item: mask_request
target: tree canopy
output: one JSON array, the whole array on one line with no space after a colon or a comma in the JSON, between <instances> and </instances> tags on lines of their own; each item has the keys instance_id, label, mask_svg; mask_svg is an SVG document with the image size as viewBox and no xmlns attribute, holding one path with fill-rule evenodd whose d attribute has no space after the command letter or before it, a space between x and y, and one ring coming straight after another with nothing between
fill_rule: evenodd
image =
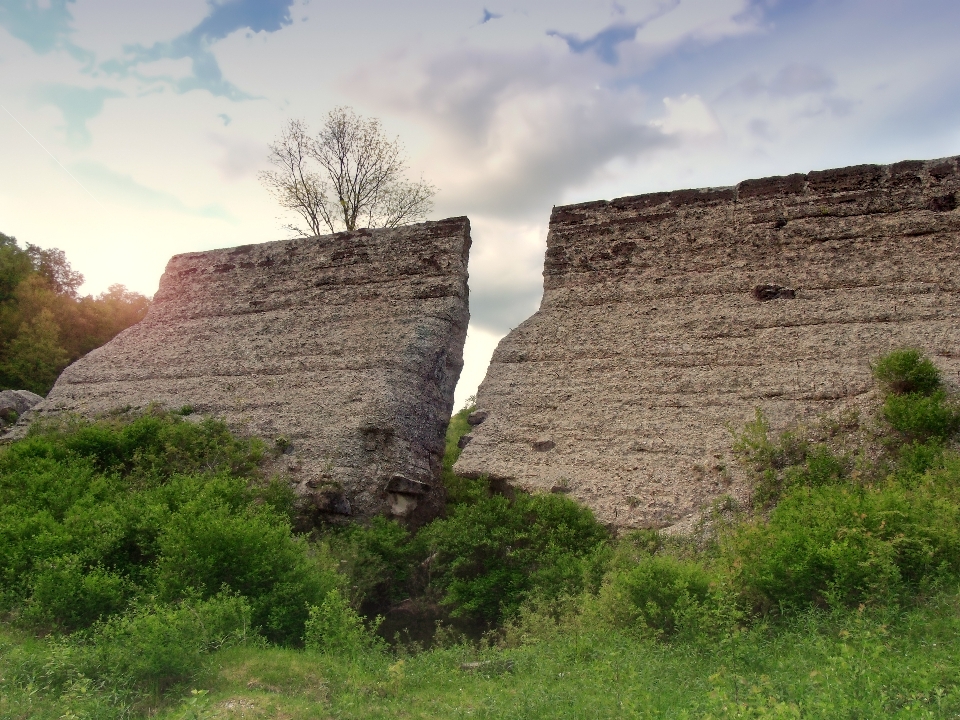
<instances>
[{"instance_id":1,"label":"tree canopy","mask_svg":"<svg viewBox=\"0 0 960 720\"><path fill-rule=\"evenodd\" d=\"M313 136L304 120L290 120L270 148L269 160L278 169L260 173L261 182L276 198L281 206L300 215L307 227L287 223L284 227L302 236L313 236L341 230L351 231L361 227L392 227L424 219L430 210L436 189L422 179L413 183L405 178L406 162L399 139L390 139L385 133L379 119L361 117L348 107L339 107L329 112L319 134Z\"/></svg>"},{"instance_id":2,"label":"tree canopy","mask_svg":"<svg viewBox=\"0 0 960 720\"><path fill-rule=\"evenodd\" d=\"M149 305L149 299L116 283L98 297L78 295L84 277L72 269L63 251L56 249L42 249L29 243L22 249L15 238L0 233L0 389L24 389L45 395L66 366L88 352L113 338L117 333L142 319Z\"/></svg>"}]
</instances>

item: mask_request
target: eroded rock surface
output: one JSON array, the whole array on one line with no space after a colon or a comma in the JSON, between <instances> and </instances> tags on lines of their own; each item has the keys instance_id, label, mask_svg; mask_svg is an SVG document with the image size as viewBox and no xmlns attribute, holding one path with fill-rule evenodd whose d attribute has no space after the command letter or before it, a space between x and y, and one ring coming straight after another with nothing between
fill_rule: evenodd
<instances>
[{"instance_id":1,"label":"eroded rock surface","mask_svg":"<svg viewBox=\"0 0 960 720\"><path fill-rule=\"evenodd\" d=\"M44 399L39 395L27 390L5 390L0 393L0 429L14 422L25 413Z\"/></svg>"},{"instance_id":2,"label":"eroded rock surface","mask_svg":"<svg viewBox=\"0 0 960 720\"><path fill-rule=\"evenodd\" d=\"M955 385L960 373L960 230L958 158L862 166L742 182L736 187L659 193L554 208L544 268L544 295L540 310L501 341L479 392L477 420L455 469L463 475L482 475L533 490L565 492L595 509L601 519L622 527L667 526L692 516L714 497L743 491L730 456L731 427L742 427L761 407L774 428L864 401L872 386L868 361L897 346L916 346L926 351Z\"/></svg>"},{"instance_id":3,"label":"eroded rock surface","mask_svg":"<svg viewBox=\"0 0 960 720\"><path fill-rule=\"evenodd\" d=\"M389 513L418 522L440 511L444 494L438 484L445 431L459 374L468 319L467 261L470 244L469 221L462 217L393 229L370 230L173 256L146 319L67 368L33 415L70 411L93 417L128 405L138 409L155 402L171 410L190 405L196 413L223 417L234 430L275 442L281 469L289 473L317 513L331 518Z\"/></svg>"}]
</instances>

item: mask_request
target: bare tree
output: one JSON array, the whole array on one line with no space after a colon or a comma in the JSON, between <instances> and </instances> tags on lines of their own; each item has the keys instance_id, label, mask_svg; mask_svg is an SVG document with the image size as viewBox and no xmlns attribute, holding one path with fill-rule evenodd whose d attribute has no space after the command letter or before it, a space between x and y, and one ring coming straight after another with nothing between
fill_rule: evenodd
<instances>
[{"instance_id":1,"label":"bare tree","mask_svg":"<svg viewBox=\"0 0 960 720\"><path fill-rule=\"evenodd\" d=\"M319 235L325 228L334 233L341 229L351 231L359 227L393 227L425 218L430 209L436 189L421 178L418 182L409 182L404 176L406 165L401 144L386 137L379 119L364 119L346 106L331 111L316 139L311 137L304 122L291 119L278 140L270 146L270 160L279 170L261 173L260 180L277 198L283 208L297 212L307 223L307 230L290 224L285 227L301 235ZM308 169L313 162L319 166L319 173Z\"/></svg>"},{"instance_id":2,"label":"bare tree","mask_svg":"<svg viewBox=\"0 0 960 720\"><path fill-rule=\"evenodd\" d=\"M283 226L299 235L312 236L320 235L324 231L323 224L328 221L325 206L324 184L322 178L308 169L308 164L312 154L312 141L304 122L292 119L282 132L281 137L270 145L269 161L279 170L260 172L260 180L275 197L283 208L297 212L307 223L308 232L293 224Z\"/></svg>"}]
</instances>

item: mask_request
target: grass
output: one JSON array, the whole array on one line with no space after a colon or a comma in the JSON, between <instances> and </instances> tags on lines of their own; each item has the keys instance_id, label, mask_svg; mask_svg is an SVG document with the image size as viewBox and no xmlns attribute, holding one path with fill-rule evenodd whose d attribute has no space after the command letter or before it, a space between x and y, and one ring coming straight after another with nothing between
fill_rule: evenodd
<instances>
[{"instance_id":1,"label":"grass","mask_svg":"<svg viewBox=\"0 0 960 720\"><path fill-rule=\"evenodd\" d=\"M212 655L193 682L176 687L164 697L143 697L132 703L116 703L109 688L97 687L76 678L58 694L47 691L57 651L53 639L36 639L4 627L0 633L0 717L34 719L82 717L233 718L439 718L558 719L639 718L953 718L960 712L960 599L955 592L943 592L907 610L810 610L776 622L761 622L726 636L721 642L677 641L666 643L627 632L613 632L576 623L539 634L514 647L495 644L463 644L422 652L375 650L349 656L277 647L248 646L228 648ZM470 672L460 666L477 661L488 663Z\"/></svg>"},{"instance_id":2,"label":"grass","mask_svg":"<svg viewBox=\"0 0 960 720\"><path fill-rule=\"evenodd\" d=\"M664 643L625 634L574 628L542 641L508 649L465 645L414 654L375 653L350 660L297 650L234 648L219 654L197 686L203 694L185 694L183 701L157 716L169 720L186 717L212 718L497 718L501 720L627 718L948 718L960 714L960 617L957 595L943 594L919 607L900 613L857 611L809 611L777 624L758 624L712 647L697 643ZM461 669L463 662L490 661L475 672Z\"/></svg>"}]
</instances>

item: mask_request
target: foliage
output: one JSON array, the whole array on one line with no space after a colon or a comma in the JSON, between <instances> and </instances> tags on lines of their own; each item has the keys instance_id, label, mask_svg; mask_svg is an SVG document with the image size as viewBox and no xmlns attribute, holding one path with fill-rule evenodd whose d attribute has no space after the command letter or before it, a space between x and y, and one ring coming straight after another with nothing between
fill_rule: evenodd
<instances>
[{"instance_id":1,"label":"foliage","mask_svg":"<svg viewBox=\"0 0 960 720\"><path fill-rule=\"evenodd\" d=\"M445 435L445 449L442 461L442 478L447 495L447 505L452 506L462 503L475 503L487 496L487 483L485 479L469 479L458 476L453 470L453 466L459 458L461 451L459 444L462 437L470 432L471 428L467 421L468 416L477 409L472 398L469 398L466 406L452 416Z\"/></svg>"},{"instance_id":2,"label":"foliage","mask_svg":"<svg viewBox=\"0 0 960 720\"><path fill-rule=\"evenodd\" d=\"M946 440L960 428L960 412L954 403L949 402L944 391L938 390L928 394L914 392L903 394L891 394L886 397L882 410L884 417L897 432L907 441L924 443L930 440Z\"/></svg>"},{"instance_id":3,"label":"foliage","mask_svg":"<svg viewBox=\"0 0 960 720\"><path fill-rule=\"evenodd\" d=\"M250 642L255 635L251 619L251 610L245 599L237 595L219 594L206 600L185 600L172 604L150 603L136 606L123 615L116 615L94 626L89 633L77 637L71 643L79 649L80 670L86 677L120 680L156 694L173 685L191 679L201 670L204 654L223 648Z\"/></svg>"},{"instance_id":4,"label":"foliage","mask_svg":"<svg viewBox=\"0 0 960 720\"><path fill-rule=\"evenodd\" d=\"M724 537L726 561L746 608L759 613L790 613L811 605L894 604L960 573L960 534L954 531L960 518L960 506L954 488L960 485L960 467L947 445L960 427L960 413L940 385L937 367L915 350L897 350L877 360L872 367L887 393L880 410L879 436L861 436L857 457L838 453L828 439L808 440L809 431L801 429L781 434L777 441L769 440L769 427L760 412L734 445L756 475L755 498L760 508L772 508L769 513L738 525Z\"/></svg>"},{"instance_id":5,"label":"foliage","mask_svg":"<svg viewBox=\"0 0 960 720\"><path fill-rule=\"evenodd\" d=\"M200 686L209 692L201 718L221 718L242 712L249 717L282 717L299 720L325 716L344 718L502 718L506 720L661 718L951 718L960 713L958 661L960 621L955 597L947 594L899 614L854 610L805 612L775 627L762 624L718 638L675 639L667 643L590 625L566 625L551 637L510 649L463 645L396 657L385 654L356 656L238 647L221 653ZM157 713L161 720L184 718L195 696L184 690L173 705ZM463 663L474 663L475 670L461 670Z\"/></svg>"},{"instance_id":6,"label":"foliage","mask_svg":"<svg viewBox=\"0 0 960 720\"><path fill-rule=\"evenodd\" d=\"M148 298L115 284L97 297L80 297L77 291L83 281L83 276L72 270L63 252L57 249L44 250L28 243L25 249L19 248L16 239L0 233L0 389L25 389L45 395L65 366L109 340L122 330L142 319L149 304Z\"/></svg>"},{"instance_id":7,"label":"foliage","mask_svg":"<svg viewBox=\"0 0 960 720\"><path fill-rule=\"evenodd\" d=\"M13 613L27 626L69 632L124 616L128 609L156 601L172 606L187 600L210 600L225 591L242 597L253 625L270 640L282 643L300 642L309 607L343 582L322 547L312 547L290 532L291 495L288 489L261 480L257 464L263 453L262 442L232 438L222 422L208 419L196 424L155 410L131 420L112 419L90 422L76 419L32 428L28 437L0 452L0 610Z\"/></svg>"},{"instance_id":8,"label":"foliage","mask_svg":"<svg viewBox=\"0 0 960 720\"><path fill-rule=\"evenodd\" d=\"M925 485L909 490L895 482L879 487L854 488L840 485L796 488L784 496L767 521L757 520L738 527L728 542L735 581L749 607L755 611L784 613L812 605L854 605L858 603L890 603L907 591L917 592L940 578L954 577L960 569L960 534L957 530L960 508L955 502L946 502L940 488ZM947 481L953 483L960 478L952 477Z\"/></svg>"},{"instance_id":9,"label":"foliage","mask_svg":"<svg viewBox=\"0 0 960 720\"><path fill-rule=\"evenodd\" d=\"M596 520L590 510L561 495L527 495L519 492L513 500L497 495L469 504L456 505L448 518L436 521L420 532L431 557L432 585L444 593L444 602L453 607L455 613L495 621L516 610L530 596L555 597L584 590L590 561L608 539L607 532Z\"/></svg>"},{"instance_id":10,"label":"foliage","mask_svg":"<svg viewBox=\"0 0 960 720\"><path fill-rule=\"evenodd\" d=\"M642 560L629 570L611 574L600 593L599 602L605 619L614 626L628 628L641 628L661 637L671 635L680 630L694 630L710 603L714 602L711 578L700 563L667 555L652 555Z\"/></svg>"},{"instance_id":11,"label":"foliage","mask_svg":"<svg viewBox=\"0 0 960 720\"><path fill-rule=\"evenodd\" d=\"M40 717L129 715L135 698L152 697L170 717L221 717L237 702L254 714L312 718L322 702L323 714L341 717L799 717L951 717L960 712L957 583L960 579L960 468L952 399L943 387L894 393L889 387L872 424L842 418L774 436L760 412L735 441L737 450L756 480L755 506L710 517L708 534L690 539L646 529L612 539L588 511L562 495L490 495L483 481L461 481L451 474L467 411L452 419L444 483L460 492L444 517L413 533L392 520L323 531L312 546L289 534L290 489L263 483L256 470L263 445L232 439L221 424L150 412L131 423L119 419L45 427L0 453L0 584L7 622L53 635L36 641L0 627L0 714ZM490 624L507 621L478 644L449 639L428 653L398 646L388 653L361 609L393 604L409 595L426 603L438 598L456 614ZM252 627L277 643L307 645L303 651L267 647Z\"/></svg>"},{"instance_id":12,"label":"foliage","mask_svg":"<svg viewBox=\"0 0 960 720\"><path fill-rule=\"evenodd\" d=\"M754 501L763 507L776 502L785 486L794 481L801 481L809 449L809 443L801 432L795 430L782 432L776 442L769 438L769 424L758 407L754 420L746 424L743 431L734 438L733 451L755 474ZM821 452L828 450L824 447ZM791 472L784 472L789 468Z\"/></svg>"},{"instance_id":13,"label":"foliage","mask_svg":"<svg viewBox=\"0 0 960 720\"><path fill-rule=\"evenodd\" d=\"M337 559L339 569L351 579L351 600L356 605L383 606L407 597L412 590L413 570L422 559L420 546L412 540L410 531L398 522L377 516L366 526L356 524L341 528L331 528L323 537L331 555Z\"/></svg>"},{"instance_id":14,"label":"foliage","mask_svg":"<svg viewBox=\"0 0 960 720\"><path fill-rule=\"evenodd\" d=\"M314 236L343 229L351 232L359 227L394 227L424 218L431 208L435 188L424 181L411 182L404 179L406 164L399 141L386 136L379 120L363 118L347 107L338 107L329 112L319 133L313 137L304 121L290 120L278 140L270 146L269 161L279 170L260 173L260 180L285 209L295 211L307 224L305 230L291 224L286 227L299 235Z\"/></svg>"},{"instance_id":15,"label":"foliage","mask_svg":"<svg viewBox=\"0 0 960 720\"><path fill-rule=\"evenodd\" d=\"M356 655L379 645L380 641L372 631L365 626L363 620L350 605L338 589L333 589L328 592L320 605L310 606L309 617L305 625L304 643L307 648L321 652L341 655Z\"/></svg>"},{"instance_id":16,"label":"foliage","mask_svg":"<svg viewBox=\"0 0 960 720\"><path fill-rule=\"evenodd\" d=\"M5 359L0 365L0 373L5 378L7 386L43 394L52 386L61 371L68 363L69 358L67 352L60 344L60 329L51 310L44 308L30 321L21 323L16 335L8 344L4 353Z\"/></svg>"},{"instance_id":17,"label":"foliage","mask_svg":"<svg viewBox=\"0 0 960 720\"><path fill-rule=\"evenodd\" d=\"M917 393L924 395L930 395L941 387L942 382L940 373L936 366L918 350L914 348L905 348L893 351L879 358L871 366L874 378L886 392L898 395Z\"/></svg>"}]
</instances>

